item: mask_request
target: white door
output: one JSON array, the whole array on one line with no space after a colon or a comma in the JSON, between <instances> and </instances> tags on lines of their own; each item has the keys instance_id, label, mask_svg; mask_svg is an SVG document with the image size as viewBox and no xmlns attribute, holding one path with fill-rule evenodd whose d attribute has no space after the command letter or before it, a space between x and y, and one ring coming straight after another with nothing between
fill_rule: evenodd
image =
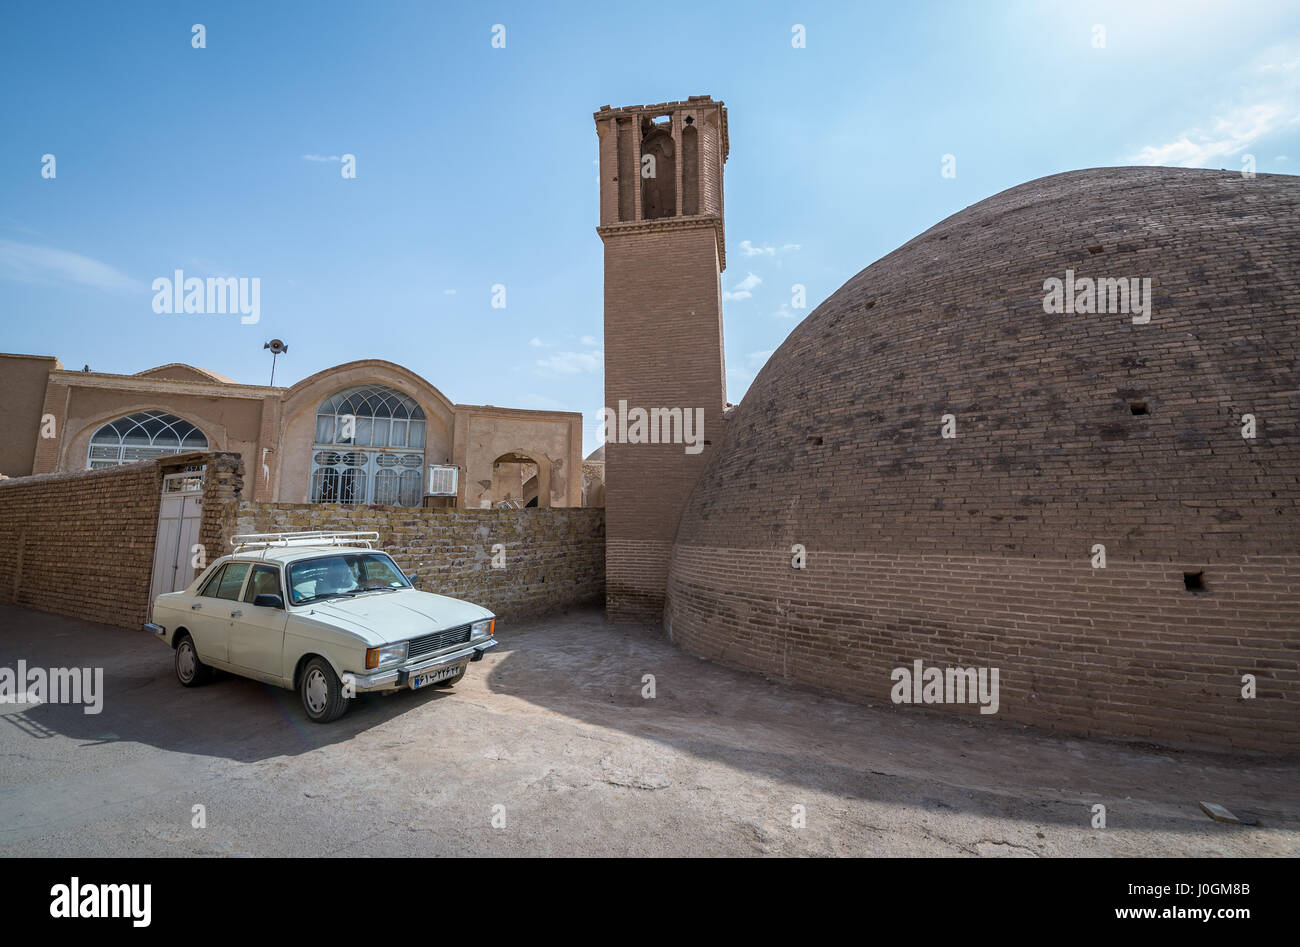
<instances>
[{"instance_id":1,"label":"white door","mask_svg":"<svg viewBox=\"0 0 1300 947\"><path fill-rule=\"evenodd\" d=\"M193 547L198 541L202 512L201 500L203 480L202 473L190 473L166 475L160 508L155 551L150 601L158 595L184 589L193 581L196 571L193 566Z\"/></svg>"}]
</instances>

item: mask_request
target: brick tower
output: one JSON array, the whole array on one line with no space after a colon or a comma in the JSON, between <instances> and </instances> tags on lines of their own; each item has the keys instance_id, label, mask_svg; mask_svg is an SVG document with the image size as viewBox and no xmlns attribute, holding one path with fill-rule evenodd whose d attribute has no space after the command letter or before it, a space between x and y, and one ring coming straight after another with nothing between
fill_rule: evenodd
<instances>
[{"instance_id":1,"label":"brick tower","mask_svg":"<svg viewBox=\"0 0 1300 947\"><path fill-rule=\"evenodd\" d=\"M620 108L603 107L594 115L599 141L600 227L605 262L604 311L605 403L612 410L659 412L656 433L668 425L673 410L703 414L702 450L688 452L682 443L606 442L606 608L610 619L662 619L668 569L681 512L721 433L725 400L720 274L725 267L723 212L723 169L728 153L727 110L708 96L694 96L684 101Z\"/></svg>"}]
</instances>

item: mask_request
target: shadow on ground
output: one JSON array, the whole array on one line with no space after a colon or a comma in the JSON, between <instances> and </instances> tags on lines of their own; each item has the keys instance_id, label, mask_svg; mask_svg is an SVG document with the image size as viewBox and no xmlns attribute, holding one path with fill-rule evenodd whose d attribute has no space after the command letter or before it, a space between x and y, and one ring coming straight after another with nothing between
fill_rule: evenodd
<instances>
[{"instance_id":1,"label":"shadow on ground","mask_svg":"<svg viewBox=\"0 0 1300 947\"><path fill-rule=\"evenodd\" d=\"M599 609L539 621L514 631L507 626L487 683L493 693L526 701L554 713L657 740L677 750L775 780L849 798L910 803L938 810L960 807L974 814L1006 816L1034 807L1036 820L1086 826L1092 804L1108 805L1113 826L1125 800L1141 800L1163 811L1160 829L1203 833L1208 823L1198 803L1214 801L1258 818L1260 824L1300 832L1300 760L1246 754L1190 751L1117 741L1071 738L978 715L961 716L923 708L854 704L794 683L698 658L669 645L657 627L608 623ZM642 697L646 674L655 676L656 697ZM936 792L936 781L960 792Z\"/></svg>"},{"instance_id":2,"label":"shadow on ground","mask_svg":"<svg viewBox=\"0 0 1300 947\"><path fill-rule=\"evenodd\" d=\"M357 733L450 696L441 688L392 695L360 695L343 719L324 726L306 719L296 693L218 671L211 683L194 689L181 688L174 675L171 650L150 635L0 605L0 666L14 668L21 657L29 667L103 667L105 697L101 713L87 715L81 706L50 704L0 706L0 727L16 729L35 742L57 734L86 745L122 741L136 742L169 751L253 762L277 756L293 756L352 739Z\"/></svg>"},{"instance_id":3,"label":"shadow on ground","mask_svg":"<svg viewBox=\"0 0 1300 947\"><path fill-rule=\"evenodd\" d=\"M512 721L514 747L546 771L540 782L608 783L634 790L657 790L668 783L662 772L624 770L625 761L573 763L573 728L621 732L686 761L740 787L782 785L831 798L837 804L874 803L917 814L919 825L938 812L948 821L988 817L1087 831L1092 805L1107 805L1110 826L1222 838L1226 847L1240 828L1210 822L1197 808L1205 800L1257 815L1261 828L1285 832L1284 850L1300 832L1296 799L1300 762L1230 754L1190 752L1063 737L980 717L964 718L922 709L857 705L790 683L704 661L673 648L655 628L607 623L600 609L576 611L528 623L501 622L500 643L456 689L359 698L345 718L324 727L307 721L294 693L225 674L200 689L182 689L173 677L170 651L151 636L10 607L0 607L0 665L104 667L106 698L103 713L89 716L76 706L0 707L0 729L9 730L15 757L36 756L41 741L58 734L83 746L119 742L244 763L307 755L323 749L356 756L349 742L394 722L428 747L411 760L409 771L434 780L499 757L473 729ZM656 697L642 697L646 674L655 675ZM461 720L456 733L440 733L440 722ZM649 761L653 751L637 751L639 760ZM957 849L987 855L963 842Z\"/></svg>"}]
</instances>

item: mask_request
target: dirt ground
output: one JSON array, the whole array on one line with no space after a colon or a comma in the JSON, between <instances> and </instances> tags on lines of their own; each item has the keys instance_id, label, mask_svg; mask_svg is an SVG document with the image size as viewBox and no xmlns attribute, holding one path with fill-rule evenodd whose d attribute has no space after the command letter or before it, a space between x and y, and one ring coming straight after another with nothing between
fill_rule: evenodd
<instances>
[{"instance_id":1,"label":"dirt ground","mask_svg":"<svg viewBox=\"0 0 1300 947\"><path fill-rule=\"evenodd\" d=\"M174 681L169 650L152 637L11 607L0 607L0 665L104 667L106 705L97 716L72 705L0 705L0 854L102 856L272 855L742 855L1219 856L1300 854L1300 761L1190 752L1066 738L998 723L973 722L915 708L865 707L694 658L672 647L654 629L606 623L600 611L582 611L500 629L501 644L450 690L363 697L334 725L308 723L292 693L228 675L190 691ZM1213 823L1197 806L1204 799L1255 815L1256 827ZM1106 806L1107 828L1091 828L1092 807ZM645 674L655 676L656 698L641 697ZM206 827L194 827L194 806L205 806Z\"/></svg>"}]
</instances>

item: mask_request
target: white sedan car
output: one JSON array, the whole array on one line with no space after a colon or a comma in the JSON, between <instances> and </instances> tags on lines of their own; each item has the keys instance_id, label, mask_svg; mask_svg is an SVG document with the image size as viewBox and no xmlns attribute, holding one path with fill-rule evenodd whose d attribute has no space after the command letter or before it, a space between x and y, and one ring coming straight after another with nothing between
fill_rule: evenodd
<instances>
[{"instance_id":1,"label":"white sedan car","mask_svg":"<svg viewBox=\"0 0 1300 947\"><path fill-rule=\"evenodd\" d=\"M315 532L236 536L234 554L217 559L187 589L157 596L144 629L174 648L176 673L181 684L190 688L206 681L215 668L298 691L307 717L322 724L341 717L355 693L455 684L484 652L496 646L494 614L475 604L418 590L387 554L371 547L379 534Z\"/></svg>"}]
</instances>

